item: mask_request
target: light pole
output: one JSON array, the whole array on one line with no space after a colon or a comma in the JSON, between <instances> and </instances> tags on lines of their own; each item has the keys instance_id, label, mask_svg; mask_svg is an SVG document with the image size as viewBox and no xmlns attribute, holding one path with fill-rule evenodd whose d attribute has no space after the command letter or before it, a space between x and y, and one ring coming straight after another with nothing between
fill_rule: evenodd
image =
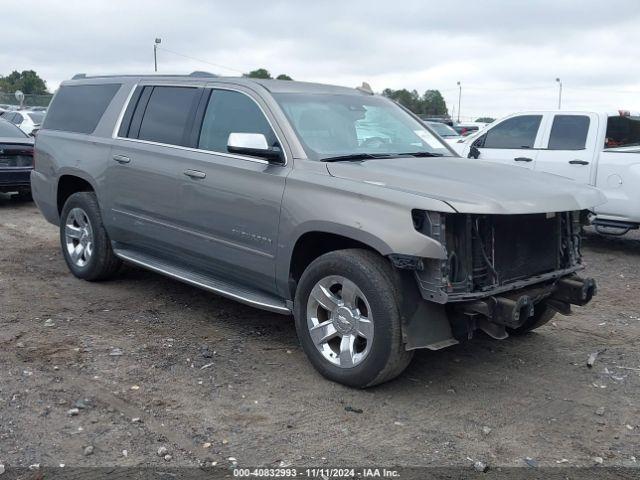
<instances>
[{"instance_id":1,"label":"light pole","mask_svg":"<svg viewBox=\"0 0 640 480\"><path fill-rule=\"evenodd\" d=\"M161 42L161 38L155 38L154 47L154 71L156 72L158 71L157 64L157 48L158 46Z\"/></svg>"},{"instance_id":2,"label":"light pole","mask_svg":"<svg viewBox=\"0 0 640 480\"><path fill-rule=\"evenodd\" d=\"M559 87L558 107L559 110L561 110L562 98L562 82L560 78L556 78L556 82L558 83Z\"/></svg>"},{"instance_id":3,"label":"light pole","mask_svg":"<svg viewBox=\"0 0 640 480\"><path fill-rule=\"evenodd\" d=\"M460 80L459 82L458 80L457 84L459 88L458 108L457 117L457 122L460 123L460 117L461 99L461 94L462 88Z\"/></svg>"}]
</instances>

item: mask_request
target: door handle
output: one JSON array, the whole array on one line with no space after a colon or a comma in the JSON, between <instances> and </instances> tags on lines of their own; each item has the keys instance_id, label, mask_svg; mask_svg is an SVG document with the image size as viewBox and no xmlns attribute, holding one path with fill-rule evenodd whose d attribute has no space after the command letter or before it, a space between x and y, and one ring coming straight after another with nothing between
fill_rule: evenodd
<instances>
[{"instance_id":1,"label":"door handle","mask_svg":"<svg viewBox=\"0 0 640 480\"><path fill-rule=\"evenodd\" d=\"M194 170L186 170L182 173L187 176L194 179L202 179L206 178L206 173L200 171Z\"/></svg>"},{"instance_id":2,"label":"door handle","mask_svg":"<svg viewBox=\"0 0 640 480\"><path fill-rule=\"evenodd\" d=\"M533 159L526 157L517 157L513 159L515 160L513 161L522 162L531 162Z\"/></svg>"},{"instance_id":3,"label":"door handle","mask_svg":"<svg viewBox=\"0 0 640 480\"><path fill-rule=\"evenodd\" d=\"M572 160L567 163L571 164L584 165L588 165L589 163L588 161L580 160Z\"/></svg>"},{"instance_id":4,"label":"door handle","mask_svg":"<svg viewBox=\"0 0 640 480\"><path fill-rule=\"evenodd\" d=\"M130 163L131 159L128 157L124 155L116 154L117 155L113 155L113 160L121 164L125 164Z\"/></svg>"}]
</instances>

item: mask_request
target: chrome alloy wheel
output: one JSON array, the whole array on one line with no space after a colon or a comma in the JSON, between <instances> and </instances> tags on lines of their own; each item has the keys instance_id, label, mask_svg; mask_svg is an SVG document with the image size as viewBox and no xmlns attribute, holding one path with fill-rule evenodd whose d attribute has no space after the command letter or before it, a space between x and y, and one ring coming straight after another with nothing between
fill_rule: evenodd
<instances>
[{"instance_id":1,"label":"chrome alloy wheel","mask_svg":"<svg viewBox=\"0 0 640 480\"><path fill-rule=\"evenodd\" d=\"M92 227L86 212L82 209L77 207L71 209L66 219L64 232L66 249L69 257L75 266L80 267L86 266L93 254L94 238Z\"/></svg>"},{"instance_id":2,"label":"chrome alloy wheel","mask_svg":"<svg viewBox=\"0 0 640 480\"><path fill-rule=\"evenodd\" d=\"M365 359L371 348L374 332L374 327L371 309L365 296L355 283L344 277L335 275L322 278L312 289L307 304L307 324L312 341L322 356L332 364L342 368L351 368L357 366Z\"/></svg>"}]
</instances>

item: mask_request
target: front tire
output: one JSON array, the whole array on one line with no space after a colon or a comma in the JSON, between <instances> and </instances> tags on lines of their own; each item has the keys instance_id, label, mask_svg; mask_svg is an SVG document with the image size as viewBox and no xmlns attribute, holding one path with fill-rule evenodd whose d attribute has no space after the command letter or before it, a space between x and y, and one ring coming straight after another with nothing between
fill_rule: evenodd
<instances>
[{"instance_id":1,"label":"front tire","mask_svg":"<svg viewBox=\"0 0 640 480\"><path fill-rule=\"evenodd\" d=\"M78 192L70 196L65 203L61 213L60 226L60 237L63 254L69 269L76 277L90 281L104 280L113 277L121 266L121 260L114 255L109 238L103 224L96 195L92 192Z\"/></svg>"},{"instance_id":2,"label":"front tire","mask_svg":"<svg viewBox=\"0 0 640 480\"><path fill-rule=\"evenodd\" d=\"M326 378L352 387L363 388L382 383L396 377L408 366L414 352L405 350L402 338L401 326L399 278L389 262L374 252L358 249L350 249L330 252L321 256L312 262L304 272L297 287L294 308L296 328L301 345L314 367Z\"/></svg>"}]
</instances>

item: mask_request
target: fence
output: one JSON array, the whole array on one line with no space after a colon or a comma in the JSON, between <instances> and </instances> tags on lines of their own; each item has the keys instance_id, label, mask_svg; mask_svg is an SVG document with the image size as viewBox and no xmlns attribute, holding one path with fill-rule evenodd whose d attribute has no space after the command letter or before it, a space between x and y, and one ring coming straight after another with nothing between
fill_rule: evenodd
<instances>
[{"instance_id":1,"label":"fence","mask_svg":"<svg viewBox=\"0 0 640 480\"><path fill-rule=\"evenodd\" d=\"M49 104L53 95L51 94L45 94L41 95L33 94L25 94L23 104L23 106L27 107L32 106L36 106L47 107ZM8 105L19 106L19 103L16 99L14 93L10 93L0 92L0 105Z\"/></svg>"}]
</instances>

